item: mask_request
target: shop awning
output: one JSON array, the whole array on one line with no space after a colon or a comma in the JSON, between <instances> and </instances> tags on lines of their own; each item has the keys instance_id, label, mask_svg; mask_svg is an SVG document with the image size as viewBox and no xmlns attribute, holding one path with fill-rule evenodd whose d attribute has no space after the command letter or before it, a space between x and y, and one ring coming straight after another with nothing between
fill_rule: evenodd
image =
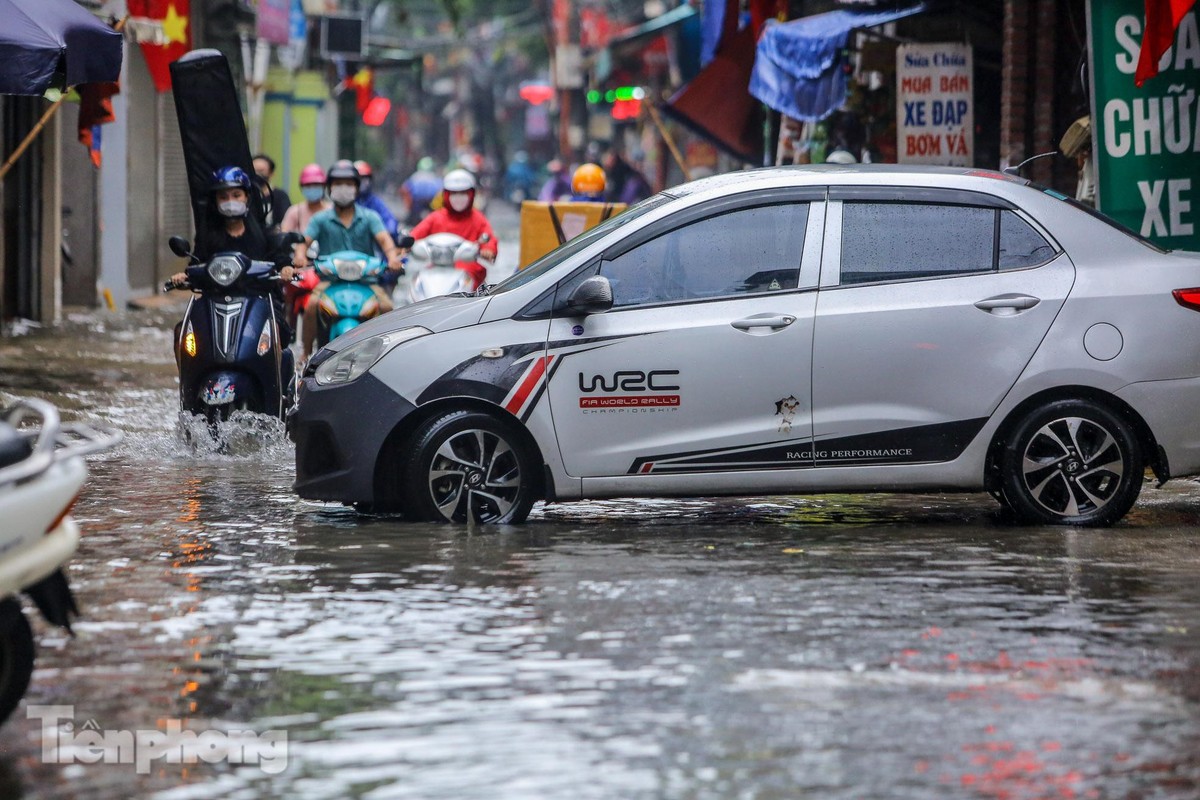
<instances>
[{"instance_id":1,"label":"shop awning","mask_svg":"<svg viewBox=\"0 0 1200 800\"><path fill-rule=\"evenodd\" d=\"M688 21L699 16L695 9L686 4L677 7L655 18L627 29L611 38L606 47L597 52L593 65L593 77L598 82L604 82L612 73L615 52L668 32Z\"/></svg>"},{"instance_id":2,"label":"shop awning","mask_svg":"<svg viewBox=\"0 0 1200 800\"><path fill-rule=\"evenodd\" d=\"M839 10L807 17L790 22L768 24L759 40L749 89L752 95L776 111L801 120L818 121L842 105L846 97L848 76L842 68L841 53L852 30L880 25L925 11L925 4L919 3L902 9L873 12Z\"/></svg>"},{"instance_id":3,"label":"shop awning","mask_svg":"<svg viewBox=\"0 0 1200 800\"><path fill-rule=\"evenodd\" d=\"M697 11L689 5L684 4L618 34L609 41L608 48L617 47L665 32L669 29L697 15Z\"/></svg>"},{"instance_id":4,"label":"shop awning","mask_svg":"<svg viewBox=\"0 0 1200 800\"><path fill-rule=\"evenodd\" d=\"M661 107L667 114L717 145L730 154L748 163L761 161L763 145L763 115L761 103L755 101L746 90L755 57L755 39L753 31L748 27L738 32L726 42L720 53L691 81Z\"/></svg>"}]
</instances>

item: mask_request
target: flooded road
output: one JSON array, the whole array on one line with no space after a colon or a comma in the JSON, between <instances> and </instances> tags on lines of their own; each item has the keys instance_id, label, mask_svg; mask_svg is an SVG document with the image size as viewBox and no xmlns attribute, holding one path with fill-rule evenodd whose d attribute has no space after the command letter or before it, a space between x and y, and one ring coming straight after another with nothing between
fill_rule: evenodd
<instances>
[{"instance_id":1,"label":"flooded road","mask_svg":"<svg viewBox=\"0 0 1200 800\"><path fill-rule=\"evenodd\" d=\"M163 313L112 320L98 315L0 340L0 403L18 394L50 398L70 417L103 421L127 432L118 450L96 458L76 515L86 534L68 573L83 613L73 640L36 620L40 660L26 701L0 732L0 798L540 798L1196 798L1200 785L1200 485L1184 480L1146 488L1136 509L1114 530L1010 527L987 496L840 496L578 504L537 508L526 526L483 530L409 524L295 498L291 446L273 425L235 423L231 456L196 450L181 437L168 329L175 319ZM257 738L259 763L230 764L229 744L191 745L192 763L116 763L118 752L86 746L106 734L143 730L229 733ZM73 706L48 737L32 708Z\"/></svg>"}]
</instances>

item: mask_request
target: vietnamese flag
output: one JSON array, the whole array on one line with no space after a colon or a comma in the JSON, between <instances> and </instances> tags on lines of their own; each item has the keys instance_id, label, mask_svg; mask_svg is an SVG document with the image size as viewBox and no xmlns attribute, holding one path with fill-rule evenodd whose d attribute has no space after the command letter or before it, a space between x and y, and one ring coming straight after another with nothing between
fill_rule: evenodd
<instances>
[{"instance_id":1,"label":"vietnamese flag","mask_svg":"<svg viewBox=\"0 0 1200 800\"><path fill-rule=\"evenodd\" d=\"M161 20L164 39L162 44L143 42L141 47L157 91L164 92L171 88L169 64L186 54L191 48L192 40L190 26L190 0L127 0L127 11L132 16Z\"/></svg>"},{"instance_id":2,"label":"vietnamese flag","mask_svg":"<svg viewBox=\"0 0 1200 800\"><path fill-rule=\"evenodd\" d=\"M1194 4L1196 0L1145 0L1145 24L1135 77L1135 84L1140 87L1148 79L1158 74L1158 65L1164 53L1173 45L1176 32L1181 21Z\"/></svg>"}]
</instances>

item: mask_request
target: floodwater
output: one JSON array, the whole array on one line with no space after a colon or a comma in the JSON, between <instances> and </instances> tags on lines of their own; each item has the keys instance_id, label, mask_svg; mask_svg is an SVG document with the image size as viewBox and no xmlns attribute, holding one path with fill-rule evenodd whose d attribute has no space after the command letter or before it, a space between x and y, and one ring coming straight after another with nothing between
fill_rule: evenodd
<instances>
[{"instance_id":1,"label":"floodwater","mask_svg":"<svg viewBox=\"0 0 1200 800\"><path fill-rule=\"evenodd\" d=\"M514 798L1197 798L1200 784L1200 484L1182 480L1146 490L1134 512L1117 529L1077 531L1010 526L986 495L790 497L749 500L625 501L538 507L526 526L479 529L409 524L295 498L291 447L275 425L234 421L227 454L192 447L181 434L169 337L172 316L132 315L118 319L97 315L0 339L0 403L23 394L50 398L70 417L121 427L127 436L117 450L91 460L91 478L75 512L86 533L68 573L82 611L74 639L38 621L39 663L26 702L0 731L0 798L196 798ZM190 759L119 750L119 733L168 731L167 751ZM42 725L45 706L69 706L71 714Z\"/></svg>"}]
</instances>

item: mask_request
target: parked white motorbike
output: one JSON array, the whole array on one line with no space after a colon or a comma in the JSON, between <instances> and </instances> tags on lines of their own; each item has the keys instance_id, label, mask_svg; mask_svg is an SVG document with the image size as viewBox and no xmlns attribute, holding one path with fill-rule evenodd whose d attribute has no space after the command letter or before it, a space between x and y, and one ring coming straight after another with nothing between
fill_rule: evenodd
<instances>
[{"instance_id":1,"label":"parked white motorbike","mask_svg":"<svg viewBox=\"0 0 1200 800\"><path fill-rule=\"evenodd\" d=\"M456 234L445 232L430 235L412 244L411 257L428 263L417 268L408 267L409 280L400 282L393 297L396 307L419 302L427 298L463 292L473 292L476 288L470 275L454 266L458 262L474 262L480 259L480 246L488 241L489 237L485 234L479 242L472 242Z\"/></svg>"},{"instance_id":2,"label":"parked white motorbike","mask_svg":"<svg viewBox=\"0 0 1200 800\"><path fill-rule=\"evenodd\" d=\"M70 630L70 619L76 608L63 568L78 546L80 531L69 513L87 477L83 455L112 447L120 438L120 434L97 431L85 425L61 425L57 409L43 401L25 398L0 411L0 531L0 724L14 711L28 685L34 662L34 639L18 595L25 592L49 623Z\"/></svg>"}]
</instances>

